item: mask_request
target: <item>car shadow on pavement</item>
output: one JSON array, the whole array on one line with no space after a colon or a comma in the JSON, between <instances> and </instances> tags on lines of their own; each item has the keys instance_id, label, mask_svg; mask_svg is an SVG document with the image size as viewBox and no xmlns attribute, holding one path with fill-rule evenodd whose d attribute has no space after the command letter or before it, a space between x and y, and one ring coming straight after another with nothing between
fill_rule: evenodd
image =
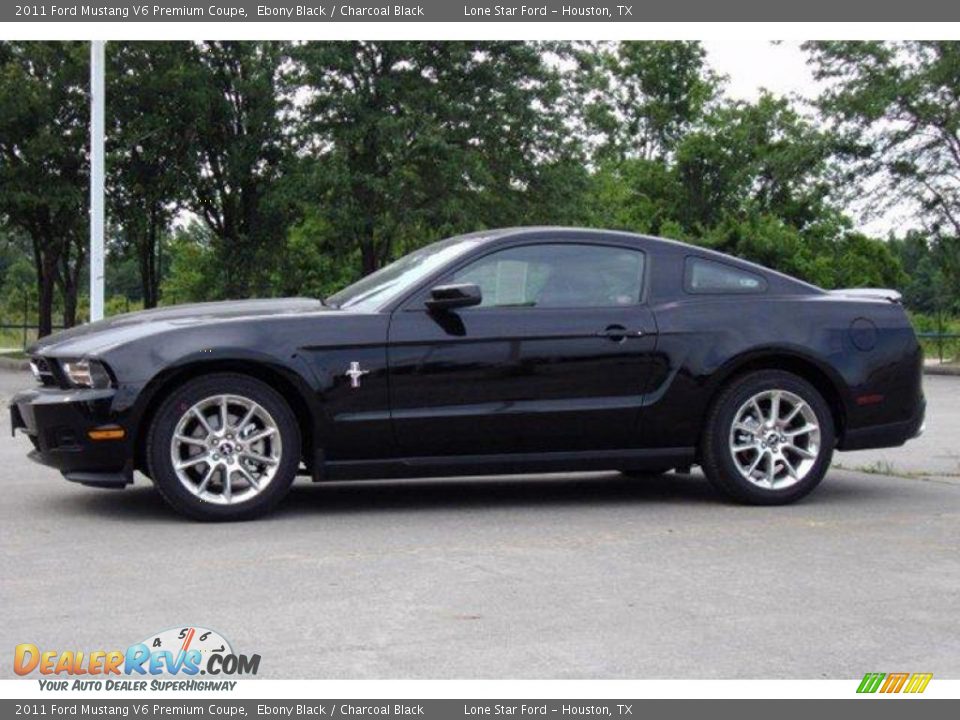
<instances>
[{"instance_id":1,"label":"car shadow on pavement","mask_svg":"<svg viewBox=\"0 0 960 720\"><path fill-rule=\"evenodd\" d=\"M90 488L76 488L76 492L59 496L55 499L44 501L66 516L71 516L80 513L103 516L112 520L128 520L132 521L186 519L179 515L168 506L149 481L141 480L134 485L121 490Z\"/></svg>"},{"instance_id":2,"label":"car shadow on pavement","mask_svg":"<svg viewBox=\"0 0 960 720\"><path fill-rule=\"evenodd\" d=\"M302 479L294 485L288 497L266 519L280 519L299 515L423 511L465 511L552 506L648 505L659 504L738 507L717 494L701 474L630 477L610 472L560 475L357 481L314 484ZM168 507L150 484L141 480L135 486L122 491L91 491L67 496L57 501L65 515L83 512L134 521L184 519ZM895 488L828 478L809 498L793 508L821 503L858 502L884 494L895 498L901 494Z\"/></svg>"},{"instance_id":3,"label":"car shadow on pavement","mask_svg":"<svg viewBox=\"0 0 960 720\"><path fill-rule=\"evenodd\" d=\"M279 515L392 511L457 510L471 511L514 507L623 505L629 503L646 506L665 505L696 507L713 506L759 511L807 507L821 503L838 504L855 503L881 496L898 497L900 492L892 487L834 478L829 475L812 494L795 504L782 506L745 506L729 500L715 490L701 473L675 474L629 477L616 472L544 475L345 482L311 484L306 482L295 485L289 497L275 512Z\"/></svg>"},{"instance_id":4,"label":"car shadow on pavement","mask_svg":"<svg viewBox=\"0 0 960 720\"><path fill-rule=\"evenodd\" d=\"M455 510L471 511L491 509L570 505L620 505L626 503L723 503L721 499L701 475L679 475L627 477L616 472L569 475L532 475L524 477L484 477L351 482L295 485L290 496L277 511L283 514Z\"/></svg>"},{"instance_id":5,"label":"car shadow on pavement","mask_svg":"<svg viewBox=\"0 0 960 720\"><path fill-rule=\"evenodd\" d=\"M679 475L627 477L617 473L591 473L571 475L533 475L527 476L334 482L314 484L302 479L294 485L288 497L267 518L305 514L437 510L465 510L535 506L619 504L629 502L724 503L700 475ZM55 501L66 515L82 512L136 521L179 517L147 482L141 479L135 485L122 491L84 489L84 493L72 493Z\"/></svg>"}]
</instances>

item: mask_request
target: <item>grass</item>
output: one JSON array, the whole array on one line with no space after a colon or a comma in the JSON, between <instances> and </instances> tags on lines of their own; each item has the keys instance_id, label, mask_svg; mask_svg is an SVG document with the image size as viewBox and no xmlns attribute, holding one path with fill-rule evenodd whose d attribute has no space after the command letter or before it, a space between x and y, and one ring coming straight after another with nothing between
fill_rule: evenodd
<instances>
[{"instance_id":1,"label":"grass","mask_svg":"<svg viewBox=\"0 0 960 720\"><path fill-rule=\"evenodd\" d=\"M0 329L0 348L23 348L23 334L22 330L16 329ZM36 329L28 330L28 344L36 338Z\"/></svg>"},{"instance_id":2,"label":"grass","mask_svg":"<svg viewBox=\"0 0 960 720\"><path fill-rule=\"evenodd\" d=\"M898 474L892 462L882 460L878 460L871 464L859 466L854 469L869 474L886 475L890 476Z\"/></svg>"},{"instance_id":3,"label":"grass","mask_svg":"<svg viewBox=\"0 0 960 720\"><path fill-rule=\"evenodd\" d=\"M939 479L960 477L960 472L924 472L899 470L889 461L879 460L870 464L848 466L836 461L832 466L833 469L867 474L935 482Z\"/></svg>"},{"instance_id":4,"label":"grass","mask_svg":"<svg viewBox=\"0 0 960 720\"><path fill-rule=\"evenodd\" d=\"M942 355L944 363L955 362L960 355L960 339L951 339L942 341ZM941 351L940 342L932 339L921 338L920 343L923 349L925 358L930 359L939 359L941 355Z\"/></svg>"}]
</instances>

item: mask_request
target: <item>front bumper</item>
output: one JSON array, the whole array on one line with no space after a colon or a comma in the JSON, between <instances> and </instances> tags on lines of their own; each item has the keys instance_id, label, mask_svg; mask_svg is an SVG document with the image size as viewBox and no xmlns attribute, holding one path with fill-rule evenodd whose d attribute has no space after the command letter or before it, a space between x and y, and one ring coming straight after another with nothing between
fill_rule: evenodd
<instances>
[{"instance_id":1,"label":"front bumper","mask_svg":"<svg viewBox=\"0 0 960 720\"><path fill-rule=\"evenodd\" d=\"M122 487L133 482L132 440L130 431L117 422L112 409L115 389L63 389L52 387L39 387L23 391L14 396L9 405L12 431L22 430L30 439L34 447L29 457L33 460L61 471L66 479L84 484L105 487ZM109 440L92 440L87 433L106 426L124 429L124 438Z\"/></svg>"}]
</instances>

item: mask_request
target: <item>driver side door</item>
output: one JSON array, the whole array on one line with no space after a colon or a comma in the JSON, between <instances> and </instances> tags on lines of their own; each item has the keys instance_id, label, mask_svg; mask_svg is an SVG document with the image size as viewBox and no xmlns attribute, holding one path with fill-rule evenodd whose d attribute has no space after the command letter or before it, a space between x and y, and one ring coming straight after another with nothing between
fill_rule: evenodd
<instances>
[{"instance_id":1,"label":"driver side door","mask_svg":"<svg viewBox=\"0 0 960 720\"><path fill-rule=\"evenodd\" d=\"M388 343L389 384L392 426L402 457L536 453L630 448L639 446L639 415L656 344L656 329L652 314L643 302L646 255L635 246L565 241L547 241L510 246L494 251L455 270L436 284L475 283L484 296L480 306L441 311L426 309L427 290L392 314Z\"/></svg>"}]
</instances>

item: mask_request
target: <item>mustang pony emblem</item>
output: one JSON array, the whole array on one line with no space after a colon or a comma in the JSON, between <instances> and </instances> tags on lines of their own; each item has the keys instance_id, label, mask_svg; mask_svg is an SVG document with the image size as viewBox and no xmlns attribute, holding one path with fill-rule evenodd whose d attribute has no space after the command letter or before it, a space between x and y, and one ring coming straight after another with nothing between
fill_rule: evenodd
<instances>
[{"instance_id":1,"label":"mustang pony emblem","mask_svg":"<svg viewBox=\"0 0 960 720\"><path fill-rule=\"evenodd\" d=\"M350 368L343 374L350 378L351 388L360 388L360 380L362 376L369 374L370 370L361 370L359 362L354 361L350 363Z\"/></svg>"}]
</instances>

